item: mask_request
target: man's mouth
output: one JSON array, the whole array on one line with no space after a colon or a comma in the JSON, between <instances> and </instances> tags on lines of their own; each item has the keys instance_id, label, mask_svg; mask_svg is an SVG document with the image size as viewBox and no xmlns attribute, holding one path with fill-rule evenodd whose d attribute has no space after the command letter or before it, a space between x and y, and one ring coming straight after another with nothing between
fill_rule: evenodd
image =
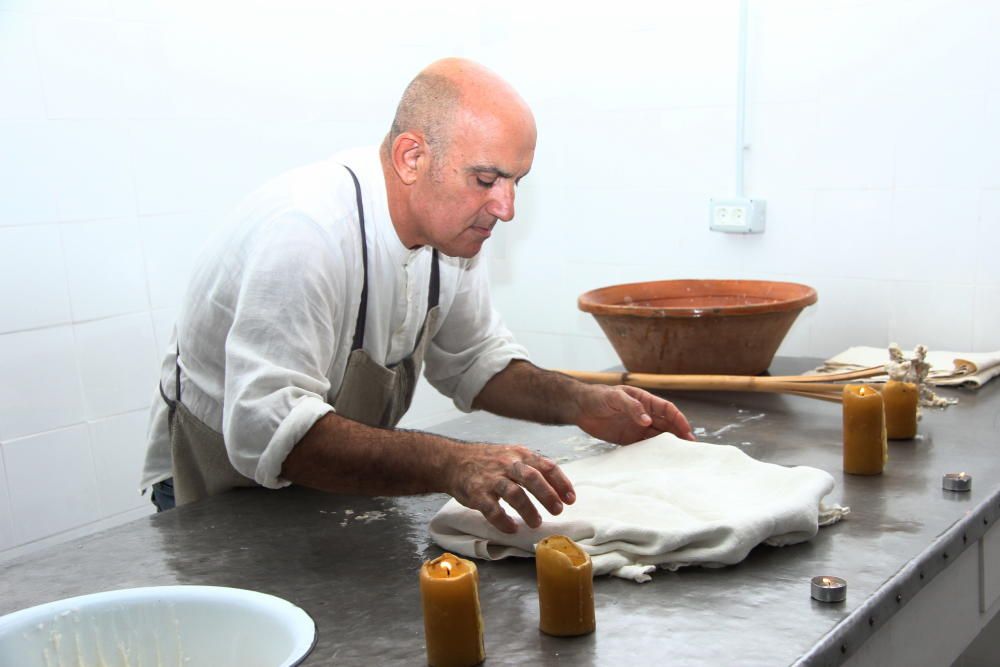
<instances>
[{"instance_id":1,"label":"man's mouth","mask_svg":"<svg viewBox=\"0 0 1000 667\"><path fill-rule=\"evenodd\" d=\"M489 238L491 236L493 225L479 226L475 225L471 227L474 231L485 238Z\"/></svg>"}]
</instances>

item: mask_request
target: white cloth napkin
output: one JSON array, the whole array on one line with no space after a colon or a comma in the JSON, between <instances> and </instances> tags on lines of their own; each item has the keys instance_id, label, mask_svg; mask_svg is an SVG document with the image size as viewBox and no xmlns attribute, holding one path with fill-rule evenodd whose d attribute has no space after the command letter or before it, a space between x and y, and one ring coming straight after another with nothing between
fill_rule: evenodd
<instances>
[{"instance_id":1,"label":"white cloth napkin","mask_svg":"<svg viewBox=\"0 0 1000 667\"><path fill-rule=\"evenodd\" d=\"M926 360L931 366L927 379L930 384L941 386L965 386L977 388L1000 374L1000 352L970 353L931 350L927 353ZM818 372L838 372L858 369L885 364L890 360L886 348L856 346L838 354L825 362ZM876 381L880 378L869 378Z\"/></svg>"},{"instance_id":2,"label":"white cloth napkin","mask_svg":"<svg viewBox=\"0 0 1000 667\"><path fill-rule=\"evenodd\" d=\"M479 513L450 499L430 522L431 537L443 548L466 556L492 560L513 556L531 557L538 542L550 534L564 534L579 543L592 557L595 575L609 574L643 583L658 566L673 570L686 565L720 566L738 563L759 543L782 546L810 540L821 526L839 521L850 509L838 505L826 506L820 502L834 487L834 480L829 473L809 467L791 468L760 462L731 446L687 442L667 433L604 454L566 463L562 468L573 482L578 500L554 518L540 508L544 522L534 531L520 521L516 534L505 534L492 527ZM517 516L505 503L507 513Z\"/></svg>"}]
</instances>

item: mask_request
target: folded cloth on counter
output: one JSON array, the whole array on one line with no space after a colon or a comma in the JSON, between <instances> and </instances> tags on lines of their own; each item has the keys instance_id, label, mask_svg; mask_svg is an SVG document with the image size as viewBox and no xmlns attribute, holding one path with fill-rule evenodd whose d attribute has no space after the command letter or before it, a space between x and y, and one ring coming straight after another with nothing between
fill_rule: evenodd
<instances>
[{"instance_id":1,"label":"folded cloth on counter","mask_svg":"<svg viewBox=\"0 0 1000 667\"><path fill-rule=\"evenodd\" d=\"M1000 351L981 353L969 353L931 350L927 352L925 361L931 365L927 378L928 383L939 386L964 386L978 388L994 377L1000 375ZM885 348L859 346L852 347L828 360L813 372L839 372L871 367L889 363L889 356ZM879 376L868 379L877 381L888 378Z\"/></svg>"},{"instance_id":2,"label":"folded cloth on counter","mask_svg":"<svg viewBox=\"0 0 1000 667\"><path fill-rule=\"evenodd\" d=\"M518 532L509 535L493 528L478 511L469 509L450 499L430 522L430 535L443 549L490 561L513 556L531 557L538 542L550 534L564 534L577 542L592 556L594 575L609 574L643 583L657 566L673 570L686 565L721 566L739 563L759 543L781 546L807 541L816 535L819 526L836 522L850 510L838 505L825 506L821 501L835 486L831 474L804 466L790 468L758 461L732 446L688 442L669 434L663 434L607 453L567 463L562 469L573 482L578 499L558 516L552 517L532 499L545 519L539 529L531 529L518 518ZM502 503L505 511L517 518L512 508Z\"/></svg>"}]
</instances>

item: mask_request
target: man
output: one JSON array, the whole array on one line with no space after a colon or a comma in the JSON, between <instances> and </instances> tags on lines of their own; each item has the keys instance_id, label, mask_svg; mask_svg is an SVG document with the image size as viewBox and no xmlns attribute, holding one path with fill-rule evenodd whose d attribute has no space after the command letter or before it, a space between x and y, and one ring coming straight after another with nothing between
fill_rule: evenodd
<instances>
[{"instance_id":1,"label":"man","mask_svg":"<svg viewBox=\"0 0 1000 667\"><path fill-rule=\"evenodd\" d=\"M555 463L523 447L460 442L435 435L393 428L408 406L425 359L427 380L464 410L477 409L542 423L574 424L597 438L625 445L667 431L692 439L689 423L672 404L636 388L589 385L533 366L491 306L480 250L497 222L513 219L515 189L532 165L536 136L534 117L520 96L493 72L467 60L447 59L431 64L406 87L390 131L379 149L352 150L277 178L250 197L237 213L235 226L207 249L196 266L161 373L160 394L153 409L143 487L154 486L153 500L161 509L198 499L233 487L256 484L275 489L293 483L337 493L395 495L446 492L505 532L515 532L517 524L498 504L502 498L533 528L542 522L529 493L552 515L575 500L572 485Z\"/></svg>"}]
</instances>

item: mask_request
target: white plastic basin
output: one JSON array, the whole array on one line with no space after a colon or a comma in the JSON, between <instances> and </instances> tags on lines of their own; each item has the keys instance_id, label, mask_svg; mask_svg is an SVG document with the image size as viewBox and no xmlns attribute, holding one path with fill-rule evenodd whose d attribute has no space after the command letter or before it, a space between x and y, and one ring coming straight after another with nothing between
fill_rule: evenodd
<instances>
[{"instance_id":1,"label":"white plastic basin","mask_svg":"<svg viewBox=\"0 0 1000 667\"><path fill-rule=\"evenodd\" d=\"M44 604L0 617L0 666L30 667L288 667L299 664L315 644L315 623L303 610L285 600L258 592L231 588L203 586L166 586L126 589L81 596Z\"/></svg>"}]
</instances>

